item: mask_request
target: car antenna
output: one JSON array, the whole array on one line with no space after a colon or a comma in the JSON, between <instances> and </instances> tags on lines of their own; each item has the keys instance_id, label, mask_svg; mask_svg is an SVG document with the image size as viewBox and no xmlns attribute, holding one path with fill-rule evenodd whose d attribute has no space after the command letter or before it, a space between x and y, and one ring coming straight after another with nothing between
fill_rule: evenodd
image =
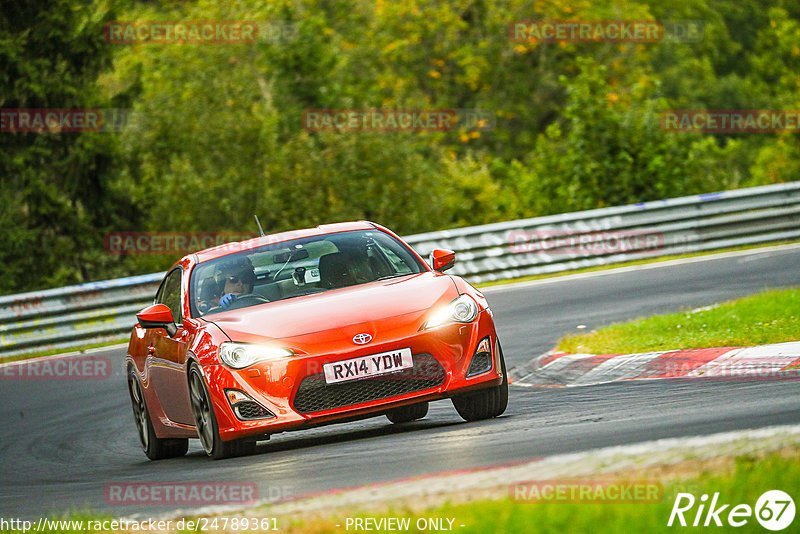
<instances>
[{"instance_id":1,"label":"car antenna","mask_svg":"<svg viewBox=\"0 0 800 534\"><path fill-rule=\"evenodd\" d=\"M254 217L256 222L261 236L264 237L265 235L257 215L254 214Z\"/></svg>"}]
</instances>

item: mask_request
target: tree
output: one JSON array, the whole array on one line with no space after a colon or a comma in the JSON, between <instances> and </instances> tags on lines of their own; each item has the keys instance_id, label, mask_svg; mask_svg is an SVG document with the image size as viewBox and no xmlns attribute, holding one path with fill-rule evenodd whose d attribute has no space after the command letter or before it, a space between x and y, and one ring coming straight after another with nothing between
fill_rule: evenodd
<instances>
[{"instance_id":1,"label":"tree","mask_svg":"<svg viewBox=\"0 0 800 534\"><path fill-rule=\"evenodd\" d=\"M0 278L0 292L14 292L86 281L114 271L116 259L102 252L103 230L115 228L137 217L136 209L115 189L115 139L108 133L47 133L2 131L0 137L0 204L0 225L3 245L0 249L0 262L4 267L4 276ZM4 2L0 12L0 64L4 65L0 80L0 105L4 110L31 108L88 108L113 107L99 99L96 84L97 75L110 65L111 51L103 40L102 25L112 15L97 6L63 0L48 2Z\"/></svg>"}]
</instances>

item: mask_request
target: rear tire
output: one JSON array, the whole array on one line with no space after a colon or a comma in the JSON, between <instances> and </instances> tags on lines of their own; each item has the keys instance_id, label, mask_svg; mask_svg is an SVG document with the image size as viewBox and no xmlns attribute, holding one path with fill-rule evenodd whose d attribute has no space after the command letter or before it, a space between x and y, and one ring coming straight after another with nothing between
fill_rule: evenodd
<instances>
[{"instance_id":1,"label":"rear tire","mask_svg":"<svg viewBox=\"0 0 800 534\"><path fill-rule=\"evenodd\" d=\"M487 419L499 416L506 410L508 402L508 382L505 364L501 348L499 354L503 380L500 385L452 397L453 404L460 416L467 421L473 421Z\"/></svg>"},{"instance_id":2,"label":"rear tire","mask_svg":"<svg viewBox=\"0 0 800 534\"><path fill-rule=\"evenodd\" d=\"M169 438L163 439L157 437L149 415L136 371L131 366L128 373L128 387L140 442L145 455L151 460L157 460L184 456L188 450L188 438Z\"/></svg>"},{"instance_id":3,"label":"rear tire","mask_svg":"<svg viewBox=\"0 0 800 534\"><path fill-rule=\"evenodd\" d=\"M255 450L256 442L251 440L243 440L223 441L220 436L217 420L206 384L202 374L197 364L192 362L189 372L189 385L191 405L196 427L200 441L207 455L216 460L249 454Z\"/></svg>"},{"instance_id":4,"label":"rear tire","mask_svg":"<svg viewBox=\"0 0 800 534\"><path fill-rule=\"evenodd\" d=\"M388 420L394 424L398 424L405 423L424 418L427 414L428 410L428 402L424 402L392 409L385 414Z\"/></svg>"}]
</instances>

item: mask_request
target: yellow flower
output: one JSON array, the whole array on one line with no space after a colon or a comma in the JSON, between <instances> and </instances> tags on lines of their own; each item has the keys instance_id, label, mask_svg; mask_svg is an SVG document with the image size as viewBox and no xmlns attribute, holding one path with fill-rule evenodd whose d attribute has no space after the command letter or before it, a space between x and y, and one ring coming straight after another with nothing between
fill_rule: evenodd
<instances>
[{"instance_id":1,"label":"yellow flower","mask_svg":"<svg viewBox=\"0 0 800 534\"><path fill-rule=\"evenodd\" d=\"M618 102L619 100L619 96L615 93L608 93L606 96L609 102Z\"/></svg>"},{"instance_id":2,"label":"yellow flower","mask_svg":"<svg viewBox=\"0 0 800 534\"><path fill-rule=\"evenodd\" d=\"M517 44L514 49L516 52L521 54L524 53L528 52L528 48L521 44Z\"/></svg>"},{"instance_id":3,"label":"yellow flower","mask_svg":"<svg viewBox=\"0 0 800 534\"><path fill-rule=\"evenodd\" d=\"M435 70L431 70L430 72L429 70L429 76L437 79L441 77L441 73L440 72Z\"/></svg>"}]
</instances>

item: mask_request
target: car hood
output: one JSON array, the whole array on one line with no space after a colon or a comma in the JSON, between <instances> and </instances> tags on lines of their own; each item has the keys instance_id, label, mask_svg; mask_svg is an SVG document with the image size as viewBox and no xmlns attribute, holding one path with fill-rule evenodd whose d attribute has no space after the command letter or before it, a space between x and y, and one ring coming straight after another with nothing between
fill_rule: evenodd
<instances>
[{"instance_id":1,"label":"car hood","mask_svg":"<svg viewBox=\"0 0 800 534\"><path fill-rule=\"evenodd\" d=\"M278 301L220 313L206 318L213 321L232 341L256 342L274 339L295 337L333 329L346 329L350 326L376 322L385 319L407 315L418 315L436 305L448 303L459 294L450 276L434 272L427 272L416 275L376 282Z\"/></svg>"}]
</instances>

